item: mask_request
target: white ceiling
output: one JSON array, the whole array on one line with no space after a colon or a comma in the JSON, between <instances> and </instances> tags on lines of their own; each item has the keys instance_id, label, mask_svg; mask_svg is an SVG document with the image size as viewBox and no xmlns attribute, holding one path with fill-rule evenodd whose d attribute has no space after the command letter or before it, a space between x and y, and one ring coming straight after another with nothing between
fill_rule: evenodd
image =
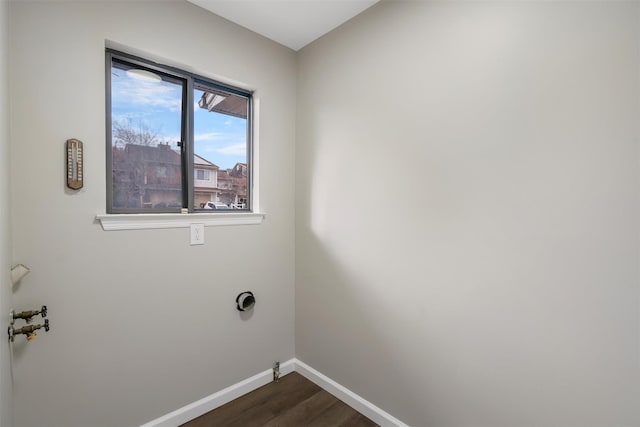
<instances>
[{"instance_id":1,"label":"white ceiling","mask_svg":"<svg viewBox=\"0 0 640 427\"><path fill-rule=\"evenodd\" d=\"M360 13L380 0L187 0L190 2L277 42L294 50L298 50Z\"/></svg>"}]
</instances>

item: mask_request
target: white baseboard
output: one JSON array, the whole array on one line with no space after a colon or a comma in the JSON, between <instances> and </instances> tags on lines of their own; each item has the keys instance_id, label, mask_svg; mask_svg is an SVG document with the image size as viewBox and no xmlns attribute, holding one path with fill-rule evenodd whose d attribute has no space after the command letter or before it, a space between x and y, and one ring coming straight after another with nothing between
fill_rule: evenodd
<instances>
[{"instance_id":1,"label":"white baseboard","mask_svg":"<svg viewBox=\"0 0 640 427\"><path fill-rule=\"evenodd\" d=\"M295 371L302 375L354 409L367 417L376 423L383 427L409 427L402 422L345 387L336 382L304 363L294 358L295 364Z\"/></svg>"},{"instance_id":2,"label":"white baseboard","mask_svg":"<svg viewBox=\"0 0 640 427\"><path fill-rule=\"evenodd\" d=\"M208 412L273 381L273 369L269 369L215 393L149 422L140 427L177 427ZM283 376L294 371L294 358L288 361L280 364L280 373Z\"/></svg>"},{"instance_id":3,"label":"white baseboard","mask_svg":"<svg viewBox=\"0 0 640 427\"><path fill-rule=\"evenodd\" d=\"M227 403L262 386L267 384L273 380L272 370L269 369L222 390L145 424L140 427L176 427L202 415ZM282 376L295 371L316 384L348 405L383 427L409 427L389 414L348 389L295 358L280 364L280 372Z\"/></svg>"}]
</instances>

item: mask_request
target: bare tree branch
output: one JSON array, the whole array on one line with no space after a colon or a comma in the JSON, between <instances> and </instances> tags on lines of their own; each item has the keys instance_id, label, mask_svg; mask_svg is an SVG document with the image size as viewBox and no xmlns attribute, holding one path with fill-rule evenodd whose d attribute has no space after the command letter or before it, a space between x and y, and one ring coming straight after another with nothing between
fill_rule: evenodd
<instances>
[{"instance_id":1,"label":"bare tree branch","mask_svg":"<svg viewBox=\"0 0 640 427\"><path fill-rule=\"evenodd\" d=\"M113 123L112 132L113 144L114 146L132 144L147 146L157 145L160 141L157 133L153 131L145 124L140 120L135 128L130 117L126 121L120 120L115 120Z\"/></svg>"}]
</instances>

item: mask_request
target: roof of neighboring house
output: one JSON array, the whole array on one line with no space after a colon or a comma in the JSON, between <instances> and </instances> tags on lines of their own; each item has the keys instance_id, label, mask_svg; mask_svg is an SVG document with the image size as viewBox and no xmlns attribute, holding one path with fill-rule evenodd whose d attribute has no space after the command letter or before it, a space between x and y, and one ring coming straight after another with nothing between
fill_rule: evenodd
<instances>
[{"instance_id":1,"label":"roof of neighboring house","mask_svg":"<svg viewBox=\"0 0 640 427\"><path fill-rule=\"evenodd\" d=\"M246 177L247 171L247 165L244 163L236 163L233 168L229 171L229 174L234 177Z\"/></svg>"},{"instance_id":2,"label":"roof of neighboring house","mask_svg":"<svg viewBox=\"0 0 640 427\"><path fill-rule=\"evenodd\" d=\"M156 146L148 146L128 143L125 147L125 149L127 156L133 159L151 161L166 163L180 163L180 154L172 149L168 144L160 144Z\"/></svg>"},{"instance_id":3,"label":"roof of neighboring house","mask_svg":"<svg viewBox=\"0 0 640 427\"><path fill-rule=\"evenodd\" d=\"M206 166L212 168L219 169L219 167L211 162L196 154L194 154L194 165L201 166Z\"/></svg>"},{"instance_id":4,"label":"roof of neighboring house","mask_svg":"<svg viewBox=\"0 0 640 427\"><path fill-rule=\"evenodd\" d=\"M173 150L168 144L159 144L156 146L148 146L128 143L126 146L125 150L128 156L133 159L158 162L180 164L180 153ZM217 165L194 153L194 165L210 169L220 169Z\"/></svg>"}]
</instances>

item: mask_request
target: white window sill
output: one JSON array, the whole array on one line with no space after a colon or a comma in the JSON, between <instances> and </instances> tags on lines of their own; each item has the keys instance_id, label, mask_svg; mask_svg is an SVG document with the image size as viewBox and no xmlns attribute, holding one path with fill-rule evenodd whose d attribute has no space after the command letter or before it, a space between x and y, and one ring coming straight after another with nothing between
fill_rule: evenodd
<instances>
[{"instance_id":1,"label":"white window sill","mask_svg":"<svg viewBox=\"0 0 640 427\"><path fill-rule=\"evenodd\" d=\"M265 219L265 214L261 213L238 212L234 213L212 213L168 214L100 214L96 215L96 220L98 220L105 231L146 229L189 228L192 223L202 224L210 226L247 225L259 224Z\"/></svg>"}]
</instances>

